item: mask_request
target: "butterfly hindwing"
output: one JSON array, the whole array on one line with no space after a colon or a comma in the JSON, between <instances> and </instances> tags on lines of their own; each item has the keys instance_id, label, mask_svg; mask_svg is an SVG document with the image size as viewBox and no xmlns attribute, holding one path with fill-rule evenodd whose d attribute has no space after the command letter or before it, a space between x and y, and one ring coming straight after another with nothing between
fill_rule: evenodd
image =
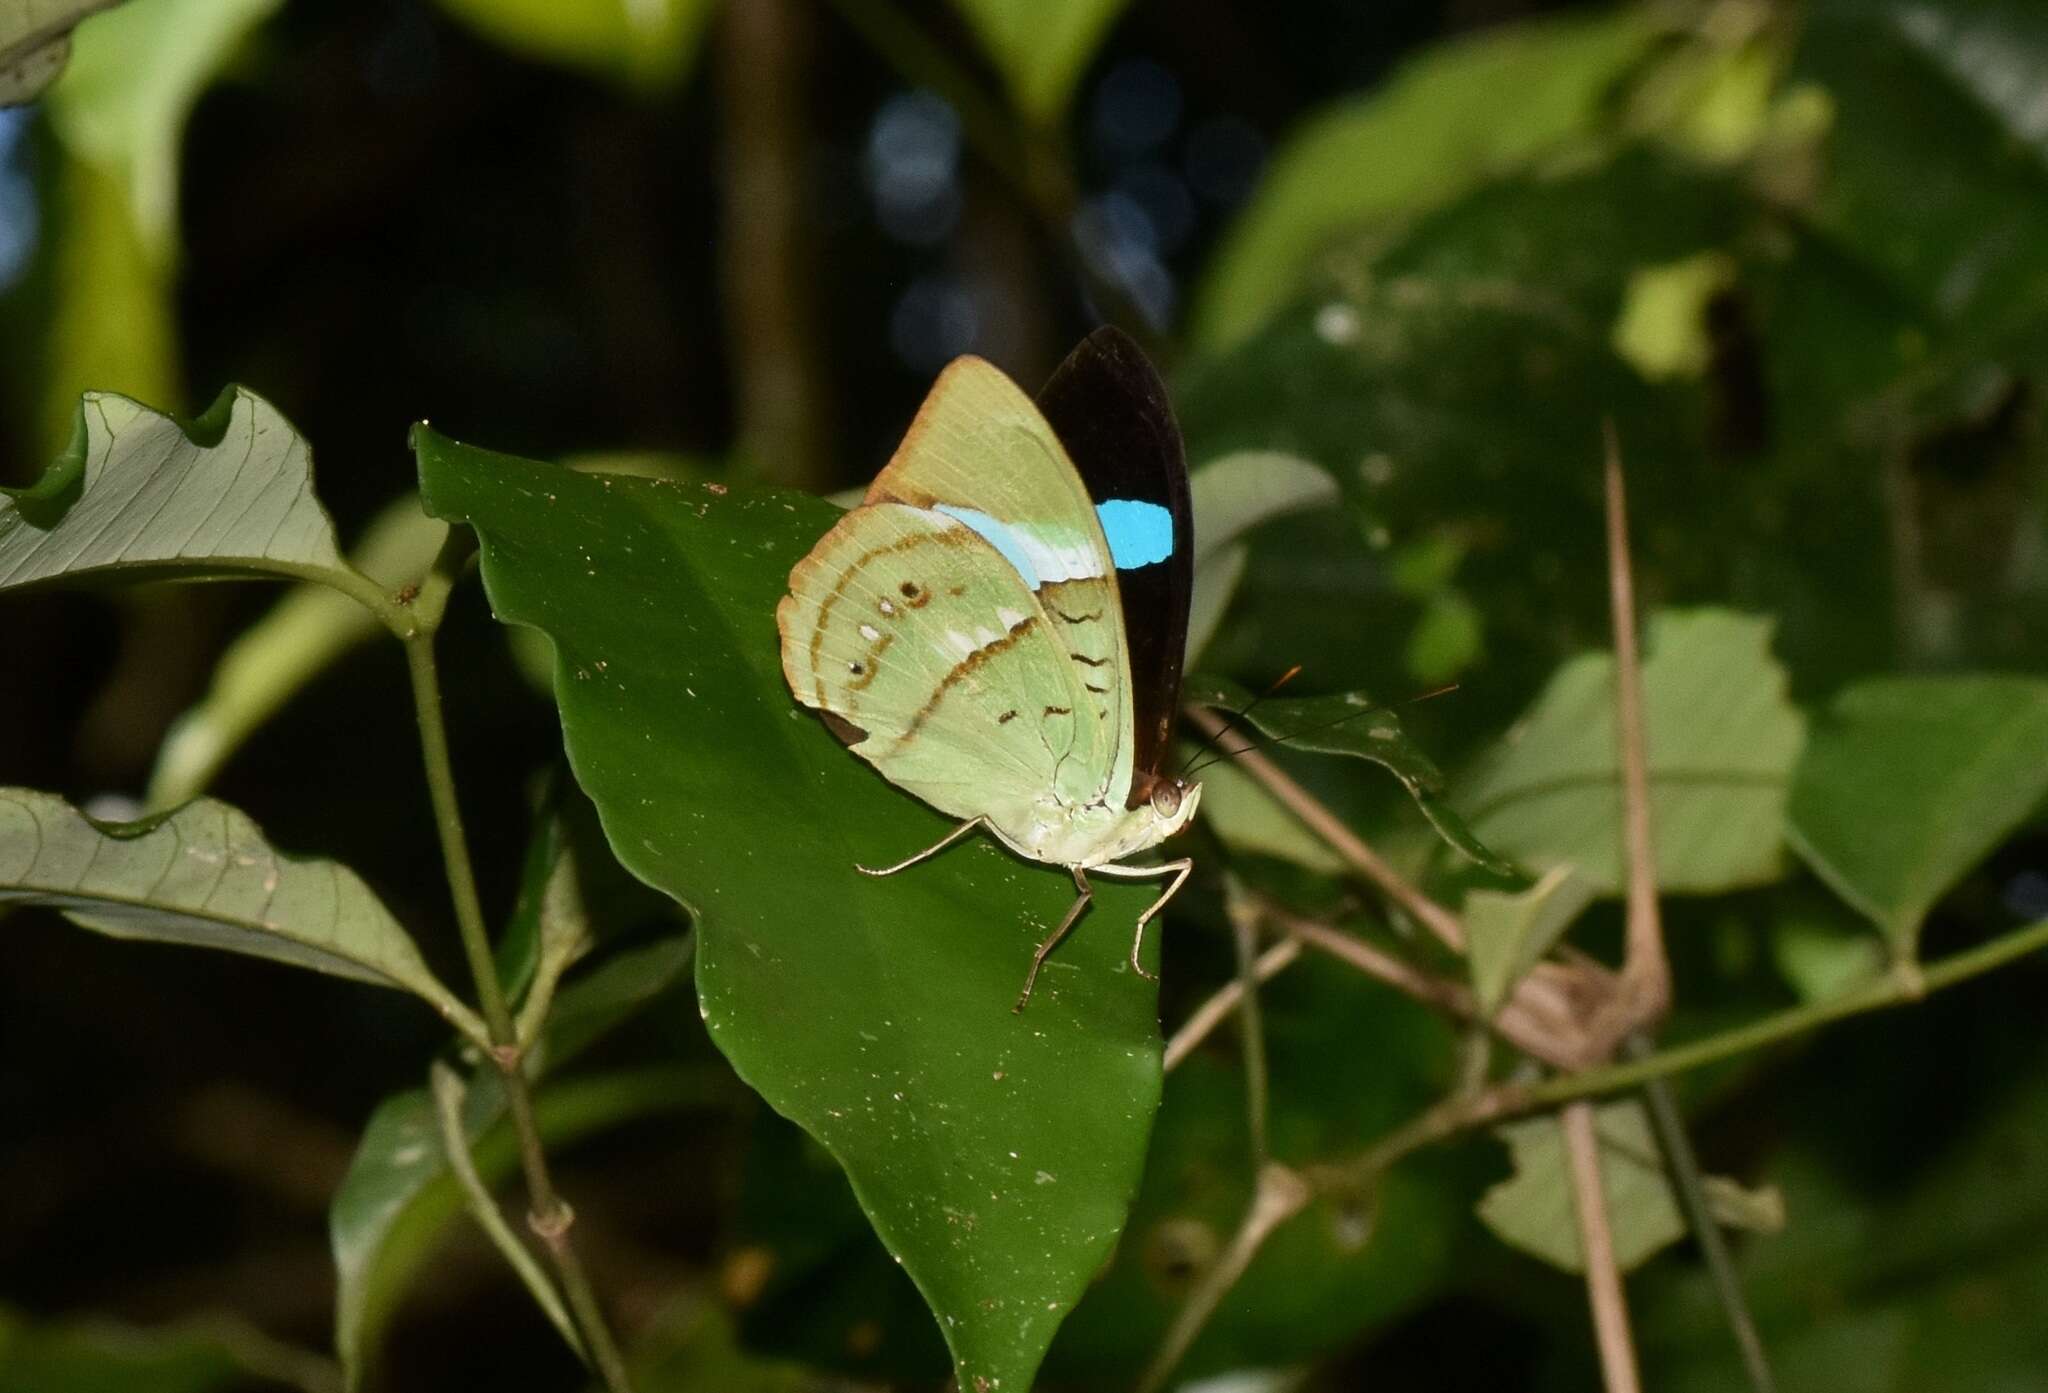
<instances>
[{"instance_id":1,"label":"butterfly hindwing","mask_svg":"<svg viewBox=\"0 0 2048 1393\"><path fill-rule=\"evenodd\" d=\"M1193 573L1192 510L1182 441L1163 382L1136 342L1111 326L1095 331L1069 355L1038 397L1038 407L1059 438L1096 506L1111 548L1127 646L1133 780L1126 799L1133 807L1150 795L1152 782L1169 774L1171 728L1179 701Z\"/></svg>"},{"instance_id":2,"label":"butterfly hindwing","mask_svg":"<svg viewBox=\"0 0 2048 1393\"><path fill-rule=\"evenodd\" d=\"M874 502L849 512L791 574L791 591L778 608L785 676L799 701L831 715L835 731L891 781L954 817L1017 814L1049 792L1078 803L1097 794L1105 728L1088 708L1089 695L1036 598L1013 563L969 524L933 509Z\"/></svg>"},{"instance_id":3,"label":"butterfly hindwing","mask_svg":"<svg viewBox=\"0 0 2048 1393\"><path fill-rule=\"evenodd\" d=\"M1121 801L1128 792L1133 768L1131 671L1110 543L1089 490L1043 413L1008 377L983 360L966 356L943 371L898 450L865 496L868 507L894 501L961 521L1010 566L1066 659L1096 731L1088 744L1097 754L1088 801L1107 793Z\"/></svg>"}]
</instances>

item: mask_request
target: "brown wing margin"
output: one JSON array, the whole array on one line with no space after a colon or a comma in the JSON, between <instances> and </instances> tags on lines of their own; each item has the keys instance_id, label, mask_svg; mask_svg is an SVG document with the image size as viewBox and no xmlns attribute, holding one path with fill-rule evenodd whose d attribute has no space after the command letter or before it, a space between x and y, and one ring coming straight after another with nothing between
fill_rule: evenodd
<instances>
[{"instance_id":1,"label":"brown wing margin","mask_svg":"<svg viewBox=\"0 0 2048 1393\"><path fill-rule=\"evenodd\" d=\"M1154 783L1168 775L1172 729L1182 682L1193 572L1191 503L1183 443L1163 380L1137 344L1119 329L1104 326L1083 340L1054 373L1036 400L1097 505L1116 498L1148 502L1166 508L1173 522L1172 551L1164 561L1116 571L1131 667L1134 749L1132 781L1125 805L1134 808L1149 798Z\"/></svg>"}]
</instances>

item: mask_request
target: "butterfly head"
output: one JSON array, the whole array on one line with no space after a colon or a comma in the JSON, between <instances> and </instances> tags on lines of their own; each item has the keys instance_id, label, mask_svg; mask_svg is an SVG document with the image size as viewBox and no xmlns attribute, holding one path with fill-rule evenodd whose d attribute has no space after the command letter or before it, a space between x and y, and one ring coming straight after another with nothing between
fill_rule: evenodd
<instances>
[{"instance_id":1,"label":"butterfly head","mask_svg":"<svg viewBox=\"0 0 2048 1393\"><path fill-rule=\"evenodd\" d=\"M1174 835L1192 819L1200 801L1201 785L1177 777L1165 776L1154 781L1147 797L1141 805L1141 815L1147 823L1148 845Z\"/></svg>"}]
</instances>

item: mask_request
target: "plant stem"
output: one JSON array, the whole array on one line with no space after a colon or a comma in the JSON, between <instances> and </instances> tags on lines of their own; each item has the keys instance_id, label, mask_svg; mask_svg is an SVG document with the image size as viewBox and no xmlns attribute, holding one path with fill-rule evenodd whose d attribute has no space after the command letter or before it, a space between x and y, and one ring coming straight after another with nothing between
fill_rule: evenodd
<instances>
[{"instance_id":1,"label":"plant stem","mask_svg":"<svg viewBox=\"0 0 2048 1393\"><path fill-rule=\"evenodd\" d=\"M1463 984L1441 979L1340 929L1267 905L1265 912L1271 923L1293 937L1442 1012L1469 1021L1483 1020L1471 993ZM1573 1051L1572 1042L1551 1029L1518 999L1512 999L1484 1023L1525 1053L1561 1069L1583 1062Z\"/></svg>"},{"instance_id":2,"label":"plant stem","mask_svg":"<svg viewBox=\"0 0 2048 1393\"><path fill-rule=\"evenodd\" d=\"M1382 1173L1418 1151L1474 1128L1549 1107L1627 1089L1810 1030L1844 1017L1920 1000L1926 993L1963 982L2048 946L2048 919L1929 967L1919 989L1892 976L1829 1002L1787 1011L1759 1022L1623 1064L1565 1074L1537 1084L1508 1083L1442 1100L1351 1159L1305 1167L1298 1174L1312 1196L1368 1189ZM1193 1341L1229 1287L1214 1281L1224 1272L1221 1260L1190 1297L1167 1336L1178 1350L1169 1361L1165 1344L1152 1365L1162 1380ZM1271 1231L1303 1206L1307 1201L1255 1227L1248 1219L1225 1256L1233 1273L1241 1274Z\"/></svg>"},{"instance_id":3,"label":"plant stem","mask_svg":"<svg viewBox=\"0 0 2048 1393\"><path fill-rule=\"evenodd\" d=\"M624 1363L570 1239L573 1213L555 1190L535 1120L530 1088L522 1065L514 1021L493 960L464 831L449 753L433 643L447 596L468 554L468 545L452 539L416 600L418 627L405 645L419 727L422 755L458 929L493 1046L491 1057L502 1074L531 1206L529 1222L549 1252L596 1369L610 1393L630 1393Z\"/></svg>"},{"instance_id":4,"label":"plant stem","mask_svg":"<svg viewBox=\"0 0 2048 1393\"><path fill-rule=\"evenodd\" d=\"M1430 929L1446 947L1462 954L1465 950L1464 928L1455 915L1404 878L1329 810L1258 750L1244 749L1229 756L1364 879L1371 882L1410 915ZM1211 739L1219 739L1225 723L1206 708L1187 707L1188 719Z\"/></svg>"},{"instance_id":5,"label":"plant stem","mask_svg":"<svg viewBox=\"0 0 2048 1393\"><path fill-rule=\"evenodd\" d=\"M1257 938L1259 909L1232 877L1227 882L1227 910L1237 957L1239 994L1237 1004L1246 1088L1247 1126L1252 1172L1255 1179L1264 1174L1268 1161L1268 1073L1266 1047L1257 988L1259 984Z\"/></svg>"},{"instance_id":6,"label":"plant stem","mask_svg":"<svg viewBox=\"0 0 2048 1393\"><path fill-rule=\"evenodd\" d=\"M1795 1008L1682 1045L1619 1064L1559 1076L1527 1087L1527 1109L1541 1108L1575 1098L1620 1091L1790 1038L1843 1018L1916 1002L1927 994L1952 986L2048 947L2048 920L2043 920L1927 967L1916 987L1890 974L1830 999Z\"/></svg>"},{"instance_id":7,"label":"plant stem","mask_svg":"<svg viewBox=\"0 0 2048 1393\"><path fill-rule=\"evenodd\" d=\"M1699 1245L1739 1350L1753 1393L1774 1393L1775 1385L1760 1335L1748 1308L1725 1238L1708 1205L1702 1174L1669 1082L1658 1078L1646 1084L1643 1093L1663 1158L1694 1236ZM1623 1047L1632 1058L1650 1054L1649 1042L1638 1035Z\"/></svg>"},{"instance_id":8,"label":"plant stem","mask_svg":"<svg viewBox=\"0 0 2048 1393\"><path fill-rule=\"evenodd\" d=\"M1615 720L1618 759L1623 777L1623 828L1628 870L1624 986L1616 1001L1629 1034L1663 1016L1670 1001L1670 972L1658 907L1646 731L1633 581L1628 539L1626 495L1618 436L1611 418L1604 422L1605 455L1604 476L1612 627L1614 640Z\"/></svg>"},{"instance_id":9,"label":"plant stem","mask_svg":"<svg viewBox=\"0 0 2048 1393\"><path fill-rule=\"evenodd\" d=\"M447 1063L437 1060L430 1070L430 1086L445 1156L463 1192L470 1213L511 1267L566 1343L588 1364L588 1354L583 1341L556 1288L508 1224L477 1170L461 1114L468 1085Z\"/></svg>"},{"instance_id":10,"label":"plant stem","mask_svg":"<svg viewBox=\"0 0 2048 1393\"><path fill-rule=\"evenodd\" d=\"M1569 1168L1587 1292L1593 1318L1605 1389L1610 1393L1640 1393L1640 1383L1622 1280L1613 1244L1602 1171L1594 1104L1586 1098L1567 1103L1559 1116Z\"/></svg>"},{"instance_id":11,"label":"plant stem","mask_svg":"<svg viewBox=\"0 0 2048 1393\"><path fill-rule=\"evenodd\" d=\"M1196 1282L1137 1384L1138 1393L1154 1393L1163 1388L1222 1300L1237 1283L1271 1232L1306 1207L1314 1193L1300 1175L1277 1163L1268 1163L1261 1171L1243 1221L1227 1247Z\"/></svg>"},{"instance_id":12,"label":"plant stem","mask_svg":"<svg viewBox=\"0 0 2048 1393\"><path fill-rule=\"evenodd\" d=\"M1225 984L1193 1011L1167 1042L1164 1052L1164 1070L1170 1072L1181 1064L1194 1050L1235 1008L1244 987L1240 981L1234 980ZM1290 936L1280 939L1257 959L1255 976L1260 983L1267 982L1299 958L1302 947L1299 939Z\"/></svg>"}]
</instances>

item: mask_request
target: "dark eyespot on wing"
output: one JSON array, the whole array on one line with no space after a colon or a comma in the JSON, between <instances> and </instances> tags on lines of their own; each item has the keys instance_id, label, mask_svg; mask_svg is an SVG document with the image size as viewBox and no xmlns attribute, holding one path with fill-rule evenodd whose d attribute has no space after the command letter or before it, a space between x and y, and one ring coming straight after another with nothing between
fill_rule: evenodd
<instances>
[{"instance_id":1,"label":"dark eyespot on wing","mask_svg":"<svg viewBox=\"0 0 2048 1393\"><path fill-rule=\"evenodd\" d=\"M1043 714L1047 716L1072 714L1072 708L1060 707L1048 705L1044 709Z\"/></svg>"},{"instance_id":2,"label":"dark eyespot on wing","mask_svg":"<svg viewBox=\"0 0 2048 1393\"><path fill-rule=\"evenodd\" d=\"M998 724L1005 724L1017 717L1018 713L1016 710L1012 709L1004 712L998 716L997 720Z\"/></svg>"},{"instance_id":3,"label":"dark eyespot on wing","mask_svg":"<svg viewBox=\"0 0 2048 1393\"><path fill-rule=\"evenodd\" d=\"M1051 610L1057 618L1068 624L1077 624L1098 621L1102 618L1102 612L1100 611L1079 616L1070 615L1056 607Z\"/></svg>"},{"instance_id":4,"label":"dark eyespot on wing","mask_svg":"<svg viewBox=\"0 0 2048 1393\"><path fill-rule=\"evenodd\" d=\"M1093 667L1101 667L1107 664L1110 659L1091 657L1077 653L1072 653L1068 655L1073 661Z\"/></svg>"}]
</instances>

